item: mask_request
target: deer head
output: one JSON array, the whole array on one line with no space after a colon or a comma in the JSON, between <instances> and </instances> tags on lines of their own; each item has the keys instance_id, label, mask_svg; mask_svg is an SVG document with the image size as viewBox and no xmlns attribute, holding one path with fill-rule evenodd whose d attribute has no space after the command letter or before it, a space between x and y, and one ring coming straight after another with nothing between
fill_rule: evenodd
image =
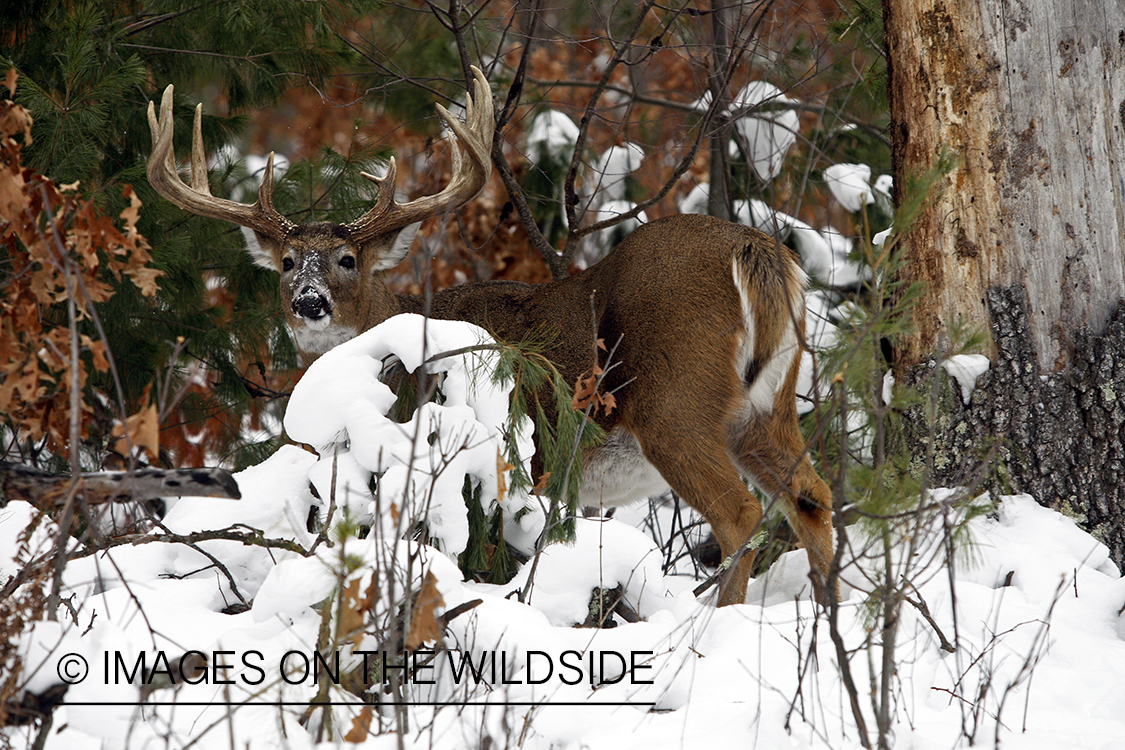
<instances>
[{"instance_id":1,"label":"deer head","mask_svg":"<svg viewBox=\"0 0 1125 750\"><path fill-rule=\"evenodd\" d=\"M255 204L249 204L213 197L210 191L201 128L202 105L197 106L194 120L190 184L184 182L177 173L173 149L173 86L165 88L158 118L153 102L149 104L148 117L154 145L148 164L148 180L160 195L189 212L238 224L246 229L248 250L257 264L280 273L280 290L287 321L306 363L328 349L398 312L395 299L381 282L381 272L398 264L405 257L414 234L410 227L426 219L457 208L473 198L484 186L491 172L490 155L494 121L491 91L481 71L473 66L473 93L466 99L466 120L464 125L439 104L436 110L457 140L452 149L452 177L444 190L400 205L395 199L396 163L393 156L383 177L362 173L379 187L377 201L363 216L347 224L320 222L296 224L277 212L272 203L274 154L270 153Z\"/></svg>"}]
</instances>

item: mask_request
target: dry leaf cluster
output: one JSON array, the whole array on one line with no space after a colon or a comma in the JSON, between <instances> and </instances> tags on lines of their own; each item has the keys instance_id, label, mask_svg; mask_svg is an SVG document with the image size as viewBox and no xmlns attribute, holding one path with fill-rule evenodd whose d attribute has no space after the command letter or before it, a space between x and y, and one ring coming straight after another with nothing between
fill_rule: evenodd
<instances>
[{"instance_id":1,"label":"dry leaf cluster","mask_svg":"<svg viewBox=\"0 0 1125 750\"><path fill-rule=\"evenodd\" d=\"M91 370L106 372L109 367L104 343L81 330L89 328L91 306L109 299L115 294L112 282L127 277L147 296L155 295L160 271L147 266L151 259L148 244L136 227L141 203L130 185L123 188L129 206L117 217L108 216L78 193L78 185L59 185L22 164L21 149L31 143L32 115L10 98L0 102L0 250L3 264L0 284L0 413L6 414L21 437L39 441L46 437L48 450L63 454L69 446L71 388L84 391ZM5 83L14 97L16 74L10 70ZM81 356L74 358L71 343L76 336ZM93 411L86 398L80 398L84 414Z\"/></svg>"}]
</instances>

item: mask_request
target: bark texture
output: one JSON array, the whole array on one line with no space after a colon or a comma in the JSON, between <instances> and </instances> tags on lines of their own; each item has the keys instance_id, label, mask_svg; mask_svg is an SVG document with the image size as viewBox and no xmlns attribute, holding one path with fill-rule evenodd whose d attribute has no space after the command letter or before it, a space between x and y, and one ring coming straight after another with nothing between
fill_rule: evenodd
<instances>
[{"instance_id":1,"label":"bark texture","mask_svg":"<svg viewBox=\"0 0 1125 750\"><path fill-rule=\"evenodd\" d=\"M1107 326L1099 334L1084 328L1073 333L1074 347L1067 373L1042 372L1035 364L1035 343L1030 333L1031 312L1026 287L990 288L987 299L996 351L991 368L980 377L969 404L964 404L958 385L942 373L937 377L939 414L933 434L921 427L927 423L922 413L903 422L919 431L908 437L919 457L932 447L933 477L938 485L967 485L977 482L1002 494L1025 492L1074 519L1108 547L1118 567L1125 565L1125 416L1125 302L1118 303ZM932 362L912 369L912 384L925 390L935 376ZM988 475L980 476L981 461L991 450L996 457Z\"/></svg>"},{"instance_id":2,"label":"bark texture","mask_svg":"<svg viewBox=\"0 0 1125 750\"><path fill-rule=\"evenodd\" d=\"M1125 292L1125 83L1125 3L1096 0L884 0L886 43L889 61L894 173L897 191L930 166L946 148L961 161L945 181L940 198L911 228L905 250L909 274L928 283L930 290L919 313L920 333L904 352L913 361L923 360L940 340L945 325L958 315L986 330L988 325L987 289L1022 284L1028 292L1030 334L1040 368L1061 373L1071 362L1074 329L1103 330Z\"/></svg>"},{"instance_id":3,"label":"bark texture","mask_svg":"<svg viewBox=\"0 0 1125 750\"><path fill-rule=\"evenodd\" d=\"M911 379L925 378L934 368L923 363L942 347L946 327L959 318L991 334L991 370L980 379L970 407L962 406L954 388L944 389L943 414L934 435L914 435L919 441L933 440L936 481L947 483L971 480L976 460L993 445L1001 458L991 480L1005 490L1030 492L1043 504L1068 512L1108 545L1118 566L1125 564L1125 430L1125 146L1125 2L1099 0L884 0L895 185L902 198L909 182L951 151L958 164L942 181L940 197L908 228L902 248L904 274L925 282L928 289L917 311L918 332L896 353L899 375L916 366Z\"/></svg>"}]
</instances>

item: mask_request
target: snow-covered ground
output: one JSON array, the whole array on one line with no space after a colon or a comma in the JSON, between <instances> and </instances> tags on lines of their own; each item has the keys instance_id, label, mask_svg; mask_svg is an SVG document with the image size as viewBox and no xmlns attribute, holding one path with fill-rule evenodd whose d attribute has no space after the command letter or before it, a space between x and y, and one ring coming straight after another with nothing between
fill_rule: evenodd
<instances>
[{"instance_id":1,"label":"snow-covered ground","mask_svg":"<svg viewBox=\"0 0 1125 750\"><path fill-rule=\"evenodd\" d=\"M448 553L400 538L424 507L436 514L429 530L451 552L465 546L461 480L466 473L481 485L483 501L510 504L506 532L515 545L529 546L542 522L534 499L503 494L497 480L506 470L496 459L506 398L482 373L490 352L439 360L445 399L404 427L381 419L389 397L375 378L378 360L391 352L410 364L482 341L471 326L395 319L319 359L291 401L286 427L293 436L316 446L322 457L292 445L238 476L242 500L187 498L174 502L164 524L178 535L242 525L308 549L316 540L306 527L311 508L336 490L337 516L375 527L368 536L320 544L313 555L222 540L125 546L69 563L64 575L65 595L73 594L78 622L37 622L22 638L25 689L38 694L65 679L73 683L47 737L46 748L308 748L346 745L345 736L371 748L404 747L647 748L847 748L862 747L828 623L809 598L806 555L792 552L750 586L746 604L719 609L692 594L697 580L663 572L663 551L639 528L647 507L623 509L612 519L579 519L575 544L549 546L534 568L528 563L506 586L466 582ZM895 550L917 587L910 598L929 607L933 625L913 606L903 607L895 650L891 718L894 748L1125 748L1125 583L1102 545L1066 518L1025 496L1000 497L996 513L966 522L972 538L949 567L937 544L902 544ZM410 631L416 637L442 613L478 599L481 603L446 623L440 650L397 694L407 705L366 714L355 695L323 678L320 699L331 703L300 722L319 689L312 672L347 672L367 659L372 672L402 678L403 670L380 659L406 589L421 590ZM864 593L870 560L846 565L838 627L868 730L876 728L871 697L881 672L880 623L871 621ZM14 501L0 511L0 580L6 580L46 536L41 527L22 549L19 535L33 515L28 506ZM592 588L620 585L644 621L602 630L573 627L586 618ZM199 652L208 662L185 683L172 669L187 652ZM13 747L29 747L35 731L18 727L1 730ZM157 690L141 686L143 676L179 684ZM336 635L321 663L315 654L327 631ZM864 546L862 532L853 529L849 557ZM957 646L952 653L940 649L939 631Z\"/></svg>"}]
</instances>

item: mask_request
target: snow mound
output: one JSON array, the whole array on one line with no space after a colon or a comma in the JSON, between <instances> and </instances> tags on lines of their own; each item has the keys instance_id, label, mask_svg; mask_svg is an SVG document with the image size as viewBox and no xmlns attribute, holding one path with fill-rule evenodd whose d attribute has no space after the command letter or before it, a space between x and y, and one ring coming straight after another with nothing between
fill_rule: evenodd
<instances>
[{"instance_id":1,"label":"snow mound","mask_svg":"<svg viewBox=\"0 0 1125 750\"><path fill-rule=\"evenodd\" d=\"M62 584L76 615L24 626L13 640L24 665L19 689L39 694L89 669L89 676L70 685L45 748L328 748L367 716L372 732L352 735L354 747L383 748L397 743L396 720L408 719L402 746L453 750L469 746L576 747L611 750L623 747L859 748L857 724L837 659L846 653L860 708L873 727L870 686L878 684L887 630L872 617L867 597L885 564L908 576L912 586L894 629L891 725L896 747L963 748L995 743L1017 750L1114 747L1125 731L1125 584L1104 546L1069 519L1026 496L1000 497L994 514L970 517L960 490L932 490L923 500L931 512L893 540L879 536L878 524L849 526L835 632L810 598L805 551L790 552L748 588L747 604L715 609L710 594L698 600L651 538L619 520L578 519L576 543L549 547L504 586L467 582L449 555L387 522L385 506L410 507L412 482L444 516L431 524L455 543L462 480L477 470L483 493L496 478L495 432L506 417L506 397L486 375L488 349L434 359L445 400L407 425L388 424L378 412L388 399L376 377L382 357L397 356L409 366L482 342L479 329L404 316L321 357L293 396L286 426L321 450L321 457L286 446L262 464L237 475L244 500L183 499L168 516L168 527L183 535L244 525L266 530L279 546L243 545L227 540L127 545L69 563ZM303 526L326 472L334 460L337 477L370 475L382 493L366 504L373 526L367 534L318 538ZM620 586L644 620L599 630L572 627L585 619L592 589ZM456 482L433 473L432 450L452 428L473 438L465 463L447 466ZM0 569L10 572L50 547L50 532L0 550ZM32 517L27 505L12 500L0 516L0 539L18 540L11 527ZM185 665L189 652L206 658L196 682L175 678L169 665ZM21 749L35 744L35 727L6 727L4 741ZM394 694L379 673L405 678L403 658L418 666ZM392 649L410 633L423 645L407 658ZM954 557L946 557L945 527L960 529ZM362 699L403 702L381 714ZM417 478L397 467L412 460Z\"/></svg>"},{"instance_id":2,"label":"snow mound","mask_svg":"<svg viewBox=\"0 0 1125 750\"><path fill-rule=\"evenodd\" d=\"M354 517L388 529L398 528L399 519L426 518L430 533L453 555L465 549L468 539L467 509L460 493L467 474L481 489L481 501L486 510L498 498L505 447L503 435L508 415L508 392L490 381L498 354L489 347L493 342L482 329L461 321L430 320L418 315L398 315L330 351L315 361L293 391L283 423L290 437L316 447L321 459L309 474L321 498L335 497ZM425 402L407 422L395 422L388 415L397 398L389 386L379 380L384 363L394 357L411 373L427 362L431 377L441 377L442 403ZM528 461L533 452L529 420L516 434L522 437L521 456ZM379 477L373 494L368 487L375 476Z\"/></svg>"}]
</instances>

